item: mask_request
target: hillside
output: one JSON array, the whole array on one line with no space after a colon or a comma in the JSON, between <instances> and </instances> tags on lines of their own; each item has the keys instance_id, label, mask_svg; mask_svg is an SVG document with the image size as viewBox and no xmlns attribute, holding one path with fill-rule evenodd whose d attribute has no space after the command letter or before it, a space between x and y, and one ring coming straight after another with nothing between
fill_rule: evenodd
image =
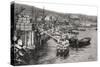
<instances>
[{"instance_id":1,"label":"hillside","mask_svg":"<svg viewBox=\"0 0 100 67\"><path fill-rule=\"evenodd\" d=\"M78 18L82 20L80 21L86 21L97 22L97 16L93 16L80 14L76 14L66 13L61 13L48 10L35 7L35 6L26 5L22 4L17 4L16 2L15 7L18 11L19 10L22 8L24 8L26 9L22 12L31 16L33 15L33 16L37 14L37 15L41 16L39 15L43 15L43 11L46 16L51 15L49 16L54 16L58 17L59 16L61 18L67 19L69 15L71 18ZM33 14L32 12L33 10Z\"/></svg>"}]
</instances>

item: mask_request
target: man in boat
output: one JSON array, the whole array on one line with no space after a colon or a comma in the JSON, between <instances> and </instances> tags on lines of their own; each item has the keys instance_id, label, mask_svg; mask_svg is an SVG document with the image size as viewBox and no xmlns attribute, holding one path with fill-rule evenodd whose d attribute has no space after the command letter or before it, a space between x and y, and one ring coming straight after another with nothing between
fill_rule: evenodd
<instances>
[{"instance_id":1,"label":"man in boat","mask_svg":"<svg viewBox=\"0 0 100 67\"><path fill-rule=\"evenodd\" d=\"M63 35L62 36L58 43L57 48L57 56L59 56L65 58L69 55L69 50L68 45L69 47L69 40L65 37L67 36Z\"/></svg>"}]
</instances>

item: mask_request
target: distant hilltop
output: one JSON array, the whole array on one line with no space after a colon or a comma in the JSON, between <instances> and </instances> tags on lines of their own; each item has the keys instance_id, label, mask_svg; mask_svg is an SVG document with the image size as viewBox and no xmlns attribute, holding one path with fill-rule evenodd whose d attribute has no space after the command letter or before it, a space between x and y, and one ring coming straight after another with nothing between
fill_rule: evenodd
<instances>
[{"instance_id":1,"label":"distant hilltop","mask_svg":"<svg viewBox=\"0 0 100 67\"><path fill-rule=\"evenodd\" d=\"M81 19L81 21L90 21L94 23L97 22L97 16L86 15L82 14L78 14L66 13L61 13L48 10L44 9L46 8L40 9L42 8L36 8L38 7L28 5L15 3L15 7L16 11L18 11L22 8L26 8L25 9L23 12L23 13L29 15L30 16L34 15L32 16L37 15L41 15L39 16L43 15L43 11L46 16L50 16L59 17L63 19L67 19L69 17L72 19Z\"/></svg>"}]
</instances>

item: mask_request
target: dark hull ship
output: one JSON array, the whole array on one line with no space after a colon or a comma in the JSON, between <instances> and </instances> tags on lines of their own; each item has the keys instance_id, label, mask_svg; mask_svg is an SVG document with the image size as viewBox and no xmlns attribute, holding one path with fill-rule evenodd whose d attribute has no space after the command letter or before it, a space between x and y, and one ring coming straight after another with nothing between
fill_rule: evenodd
<instances>
[{"instance_id":1,"label":"dark hull ship","mask_svg":"<svg viewBox=\"0 0 100 67\"><path fill-rule=\"evenodd\" d=\"M59 13L47 10L43 8L44 9L42 9L32 6L21 4L16 3L12 3L11 6L11 64L15 66L24 65L29 65L46 64L52 64L56 63L71 62L70 60L74 58L75 57L71 58L69 57L73 55L78 56L77 57L81 55L81 54L77 54L78 52L82 52L81 49L87 49L88 46L89 48L88 51L89 51L94 48L89 47L91 46L93 45L92 42L93 38L94 38L94 41L96 37L96 31L94 28L98 29L97 28L96 23L96 19L94 19L93 21L92 16L90 16L74 14L67 14ZM83 25L79 22L83 22L81 21L87 22L85 21L93 22L90 26L81 26ZM91 31L95 31L93 35L92 33L90 33L88 37L87 35L86 32L90 32ZM60 59L63 61L58 62L59 60ZM84 51L82 54L84 55L85 57ZM74 60L73 60L73 62L78 62ZM89 19L86 19L87 16ZM93 16L95 18L97 16ZM94 26L91 25L95 24L94 25ZM92 37L94 35L95 37ZM78 38L81 37L81 39ZM69 61L67 60L68 58L69 60ZM79 23L81 24L76 24ZM77 61L80 62L82 61ZM92 35L90 36L90 34ZM86 61L88 61L87 59ZM85 17L85 20L84 19Z\"/></svg>"}]
</instances>

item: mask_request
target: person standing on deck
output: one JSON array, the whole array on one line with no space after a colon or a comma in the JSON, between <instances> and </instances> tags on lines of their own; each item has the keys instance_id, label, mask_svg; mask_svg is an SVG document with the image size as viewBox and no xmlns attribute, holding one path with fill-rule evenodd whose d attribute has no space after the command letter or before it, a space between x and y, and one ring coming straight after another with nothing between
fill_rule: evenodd
<instances>
[{"instance_id":1,"label":"person standing on deck","mask_svg":"<svg viewBox=\"0 0 100 67\"><path fill-rule=\"evenodd\" d=\"M73 37L75 41L75 44L74 44L76 48L76 51L78 51L78 38L76 33Z\"/></svg>"}]
</instances>

